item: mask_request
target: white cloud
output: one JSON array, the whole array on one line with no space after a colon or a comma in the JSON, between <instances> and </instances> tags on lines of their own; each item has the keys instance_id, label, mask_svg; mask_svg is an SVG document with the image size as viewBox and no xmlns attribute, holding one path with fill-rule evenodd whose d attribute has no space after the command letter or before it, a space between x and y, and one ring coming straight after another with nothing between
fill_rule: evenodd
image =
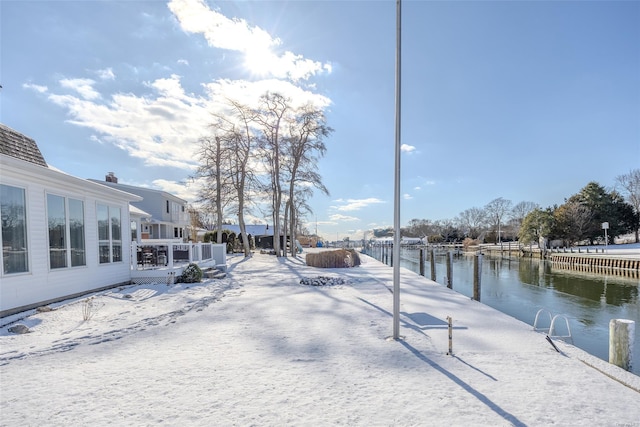
<instances>
[{"instance_id":1,"label":"white cloud","mask_svg":"<svg viewBox=\"0 0 640 427\"><path fill-rule=\"evenodd\" d=\"M130 93L113 95L108 102L97 102L70 95L49 94L49 100L67 110L70 123L95 130L99 135L94 138L110 143L128 152L131 156L143 159L147 165L169 166L184 169L194 169L197 160L194 156L196 141L205 131L210 119L209 113L212 109L212 104L209 100L185 94L176 75L169 78L157 80L148 84L153 93L141 97Z\"/></svg>"},{"instance_id":2,"label":"white cloud","mask_svg":"<svg viewBox=\"0 0 640 427\"><path fill-rule=\"evenodd\" d=\"M401 147L401 151L403 152L410 153L416 150L416 148L417 147L406 144L402 144Z\"/></svg>"},{"instance_id":3,"label":"white cloud","mask_svg":"<svg viewBox=\"0 0 640 427\"><path fill-rule=\"evenodd\" d=\"M100 79L105 80L115 80L115 75L112 69L113 68L107 68L105 69L96 71L96 73Z\"/></svg>"},{"instance_id":4,"label":"white cloud","mask_svg":"<svg viewBox=\"0 0 640 427\"><path fill-rule=\"evenodd\" d=\"M415 188L414 186L414 190L418 191L422 189L421 188L420 186L416 186Z\"/></svg>"},{"instance_id":5,"label":"white cloud","mask_svg":"<svg viewBox=\"0 0 640 427\"><path fill-rule=\"evenodd\" d=\"M188 60L184 59L180 59L176 62L179 64L188 66L189 64Z\"/></svg>"},{"instance_id":6,"label":"white cloud","mask_svg":"<svg viewBox=\"0 0 640 427\"><path fill-rule=\"evenodd\" d=\"M28 83L25 83L21 86L26 89L30 89L40 93L44 93L48 91L48 87L46 86Z\"/></svg>"},{"instance_id":7,"label":"white cloud","mask_svg":"<svg viewBox=\"0 0 640 427\"><path fill-rule=\"evenodd\" d=\"M294 108L307 103L311 103L318 108L324 109L331 104L331 100L326 97L303 89L287 81L274 79L251 82L242 80L219 80L215 82L204 85L208 92L209 98L214 99L222 97L234 99L243 104L253 106L255 105L259 97L267 92L278 93L292 100L292 105Z\"/></svg>"},{"instance_id":8,"label":"white cloud","mask_svg":"<svg viewBox=\"0 0 640 427\"><path fill-rule=\"evenodd\" d=\"M88 100L92 100L100 98L100 94L93 88L95 81L91 79L86 79L78 78L76 79L63 79L59 82L63 87L71 89L79 93L84 99Z\"/></svg>"},{"instance_id":9,"label":"white cloud","mask_svg":"<svg viewBox=\"0 0 640 427\"><path fill-rule=\"evenodd\" d=\"M50 93L47 99L67 110L70 123L91 129L97 133L92 139L100 143L109 143L144 161L146 165L163 166L192 170L197 166L197 139L209 132L208 125L211 121L211 113L226 108L222 102L229 97L248 105L255 105L258 97L269 90L276 91L291 98L293 107L310 101L320 109L330 105L330 99L296 87L290 82L275 80L255 82L223 80L203 85L206 93L202 96L186 93L177 74L167 77L144 83L143 88L148 89L144 94L122 93L102 96L92 89L93 80L86 79L66 79L62 85L76 90L82 95ZM38 91L36 85L24 86Z\"/></svg>"},{"instance_id":10,"label":"white cloud","mask_svg":"<svg viewBox=\"0 0 640 427\"><path fill-rule=\"evenodd\" d=\"M329 217L331 221L338 222L340 222L359 221L359 218L356 217L339 214L334 214Z\"/></svg>"},{"instance_id":11,"label":"white cloud","mask_svg":"<svg viewBox=\"0 0 640 427\"><path fill-rule=\"evenodd\" d=\"M406 193L402 195L404 200L409 200L413 199L413 196L409 195L411 194Z\"/></svg>"},{"instance_id":12,"label":"white cloud","mask_svg":"<svg viewBox=\"0 0 640 427\"><path fill-rule=\"evenodd\" d=\"M353 211L362 209L371 205L376 204L387 203L377 198L367 198L365 199L349 199L345 200L341 199L336 200L336 202L341 203L347 203L340 206L333 206L336 210L341 211Z\"/></svg>"},{"instance_id":13,"label":"white cloud","mask_svg":"<svg viewBox=\"0 0 640 427\"><path fill-rule=\"evenodd\" d=\"M217 11L213 10L201 0L173 0L167 5L185 32L203 35L211 47L241 52L245 55L245 65L249 71L259 76L273 76L279 78L286 78L296 81L301 79L305 80L316 74L324 72L331 72L331 65L308 59L288 51L281 54L275 53L273 49L282 44L282 40L273 37L266 31L256 26L252 26L243 19L229 18Z\"/></svg>"},{"instance_id":14,"label":"white cloud","mask_svg":"<svg viewBox=\"0 0 640 427\"><path fill-rule=\"evenodd\" d=\"M210 9L208 5L202 0L171 0L168 5L169 9L175 15L183 30L190 33L202 33L210 46L235 51L245 51L251 47L266 48L279 45L281 40L271 38L270 34L258 27L251 27L244 19L231 19L216 11Z\"/></svg>"}]
</instances>

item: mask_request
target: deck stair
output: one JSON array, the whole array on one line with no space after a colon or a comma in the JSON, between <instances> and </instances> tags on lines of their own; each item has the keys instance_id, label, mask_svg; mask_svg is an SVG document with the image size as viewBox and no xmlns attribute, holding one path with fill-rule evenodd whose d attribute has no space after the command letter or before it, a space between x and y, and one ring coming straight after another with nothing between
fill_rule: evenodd
<instances>
[{"instance_id":1,"label":"deck stair","mask_svg":"<svg viewBox=\"0 0 640 427\"><path fill-rule=\"evenodd\" d=\"M203 277L210 279L222 279L226 277L226 272L225 272L213 267L207 267L207 268L202 269Z\"/></svg>"}]
</instances>

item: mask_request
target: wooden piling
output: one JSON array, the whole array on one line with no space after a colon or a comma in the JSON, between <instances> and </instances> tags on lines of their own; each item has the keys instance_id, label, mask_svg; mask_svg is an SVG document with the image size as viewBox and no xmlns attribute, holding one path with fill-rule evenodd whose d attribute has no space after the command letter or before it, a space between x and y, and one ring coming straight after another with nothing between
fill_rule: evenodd
<instances>
[{"instance_id":1,"label":"wooden piling","mask_svg":"<svg viewBox=\"0 0 640 427\"><path fill-rule=\"evenodd\" d=\"M453 280L452 279L453 272L452 271L452 261L453 257L451 251L446 252L446 262L447 278L446 280L448 289L452 289Z\"/></svg>"},{"instance_id":2,"label":"wooden piling","mask_svg":"<svg viewBox=\"0 0 640 427\"><path fill-rule=\"evenodd\" d=\"M432 247L430 250L430 259L431 275L431 279L432 281L436 281L436 272L435 255L434 250Z\"/></svg>"},{"instance_id":3,"label":"wooden piling","mask_svg":"<svg viewBox=\"0 0 640 427\"><path fill-rule=\"evenodd\" d=\"M425 249L421 248L419 250L419 272L420 276L424 276L425 275L424 266L424 250Z\"/></svg>"},{"instance_id":4,"label":"wooden piling","mask_svg":"<svg viewBox=\"0 0 640 427\"><path fill-rule=\"evenodd\" d=\"M482 254L476 254L474 258L473 275L474 279L473 280L473 299L480 302L481 290L481 282L482 260Z\"/></svg>"},{"instance_id":5,"label":"wooden piling","mask_svg":"<svg viewBox=\"0 0 640 427\"><path fill-rule=\"evenodd\" d=\"M635 329L635 322L631 320L621 319L610 319L609 354L609 363L613 364L626 370L631 372L633 356L633 349Z\"/></svg>"}]
</instances>

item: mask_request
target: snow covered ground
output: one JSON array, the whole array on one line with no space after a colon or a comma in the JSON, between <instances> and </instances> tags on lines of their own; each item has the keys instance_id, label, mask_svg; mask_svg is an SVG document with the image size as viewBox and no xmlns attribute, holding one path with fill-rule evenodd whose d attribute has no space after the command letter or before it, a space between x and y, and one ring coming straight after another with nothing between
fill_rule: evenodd
<instances>
[{"instance_id":1,"label":"snow covered ground","mask_svg":"<svg viewBox=\"0 0 640 427\"><path fill-rule=\"evenodd\" d=\"M219 426L428 425L532 425L577 425L640 426L640 378L559 341L560 354L532 327L403 269L401 279L401 341L387 339L392 333L392 269L364 255L362 267L347 269L318 269L305 266L303 261L256 254L252 259L229 258L229 275L225 279L193 284L131 286L95 294L90 310L84 298L52 306L53 311L5 318L0 333L0 425L126 425ZM343 279L324 286L301 285L300 280L325 276ZM453 319L453 355L448 355L447 316ZM18 322L32 331L21 336L7 331Z\"/></svg>"},{"instance_id":2,"label":"snow covered ground","mask_svg":"<svg viewBox=\"0 0 640 427\"><path fill-rule=\"evenodd\" d=\"M640 258L640 243L633 243L631 244L622 244L603 246L604 245L588 246L584 246L580 247L583 253L585 252L587 248L593 253L597 253L596 250L600 252L598 255L602 255L602 251L605 250L605 254L608 256L617 256L627 258Z\"/></svg>"}]
</instances>

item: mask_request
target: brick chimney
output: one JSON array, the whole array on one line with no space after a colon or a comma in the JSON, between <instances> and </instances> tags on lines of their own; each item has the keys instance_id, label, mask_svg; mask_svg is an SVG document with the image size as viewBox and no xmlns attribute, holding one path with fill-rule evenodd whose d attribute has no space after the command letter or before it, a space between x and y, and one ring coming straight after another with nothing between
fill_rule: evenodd
<instances>
[{"instance_id":1,"label":"brick chimney","mask_svg":"<svg viewBox=\"0 0 640 427\"><path fill-rule=\"evenodd\" d=\"M114 183L118 183L118 179L115 175L114 172L108 172L108 173L105 178L106 182Z\"/></svg>"}]
</instances>

